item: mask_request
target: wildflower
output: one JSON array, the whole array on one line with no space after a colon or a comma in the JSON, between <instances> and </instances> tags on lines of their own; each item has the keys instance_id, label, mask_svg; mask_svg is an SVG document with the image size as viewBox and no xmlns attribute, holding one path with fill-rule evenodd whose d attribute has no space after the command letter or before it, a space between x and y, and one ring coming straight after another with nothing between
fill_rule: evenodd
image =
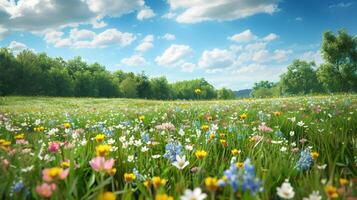
<instances>
[{"instance_id":1,"label":"wildflower","mask_svg":"<svg viewBox=\"0 0 357 200\"><path fill-rule=\"evenodd\" d=\"M98 200L116 200L116 195L112 192L107 192L109 191L102 193L98 196Z\"/></svg>"},{"instance_id":2,"label":"wildflower","mask_svg":"<svg viewBox=\"0 0 357 200\"><path fill-rule=\"evenodd\" d=\"M153 185L157 188L161 186L164 186L166 184L167 180L159 177L160 176L154 176L152 179L152 181Z\"/></svg>"},{"instance_id":3,"label":"wildflower","mask_svg":"<svg viewBox=\"0 0 357 200\"><path fill-rule=\"evenodd\" d=\"M304 122L302 121L300 121L296 124L301 127L304 126Z\"/></svg>"},{"instance_id":4,"label":"wildflower","mask_svg":"<svg viewBox=\"0 0 357 200\"><path fill-rule=\"evenodd\" d=\"M163 123L154 127L157 129L160 130L168 130L172 131L175 130L175 126L170 122L168 123Z\"/></svg>"},{"instance_id":5,"label":"wildflower","mask_svg":"<svg viewBox=\"0 0 357 200\"><path fill-rule=\"evenodd\" d=\"M56 185L53 183L51 184L45 183L42 184L37 186L36 188L36 192L42 197L46 198L50 198L52 194L52 192L56 189Z\"/></svg>"},{"instance_id":6,"label":"wildflower","mask_svg":"<svg viewBox=\"0 0 357 200\"><path fill-rule=\"evenodd\" d=\"M173 162L176 161L176 156L181 154L182 149L182 145L178 143L168 143L167 145L166 143L165 150L165 154L163 155L164 157L169 159Z\"/></svg>"},{"instance_id":7,"label":"wildflower","mask_svg":"<svg viewBox=\"0 0 357 200\"><path fill-rule=\"evenodd\" d=\"M66 161L62 161L64 162L61 162L61 166L64 168L69 168L70 166L70 162Z\"/></svg>"},{"instance_id":8,"label":"wildflower","mask_svg":"<svg viewBox=\"0 0 357 200\"><path fill-rule=\"evenodd\" d=\"M339 181L340 185L343 186L347 185L349 181L348 180L344 178L340 178Z\"/></svg>"},{"instance_id":9,"label":"wildflower","mask_svg":"<svg viewBox=\"0 0 357 200\"><path fill-rule=\"evenodd\" d=\"M282 187L277 187L277 195L282 198L285 199L291 199L293 198L295 194L294 189L289 182L289 181L287 178L284 183L280 186Z\"/></svg>"},{"instance_id":10,"label":"wildflower","mask_svg":"<svg viewBox=\"0 0 357 200\"><path fill-rule=\"evenodd\" d=\"M65 169L58 167L54 167L52 168L47 168L42 171L42 179L47 182L52 182L56 180L63 180L67 177L69 173L69 169Z\"/></svg>"},{"instance_id":11,"label":"wildflower","mask_svg":"<svg viewBox=\"0 0 357 200\"><path fill-rule=\"evenodd\" d=\"M65 129L67 129L71 128L71 124L67 122L68 123L64 123L64 125L63 125Z\"/></svg>"},{"instance_id":12,"label":"wildflower","mask_svg":"<svg viewBox=\"0 0 357 200\"><path fill-rule=\"evenodd\" d=\"M263 123L258 126L258 130L265 133L272 132L273 130L273 129L265 125L267 124Z\"/></svg>"},{"instance_id":13,"label":"wildflower","mask_svg":"<svg viewBox=\"0 0 357 200\"><path fill-rule=\"evenodd\" d=\"M313 160L309 149L304 149L306 150L301 151L299 160L298 161L296 165L296 168L299 170L306 170L310 168L313 162Z\"/></svg>"},{"instance_id":14,"label":"wildflower","mask_svg":"<svg viewBox=\"0 0 357 200\"><path fill-rule=\"evenodd\" d=\"M148 188L150 188L152 184L151 180L147 180L145 181L144 182L144 186Z\"/></svg>"},{"instance_id":15,"label":"wildflower","mask_svg":"<svg viewBox=\"0 0 357 200\"><path fill-rule=\"evenodd\" d=\"M248 115L246 113L242 113L244 114L239 115L240 119L243 120L247 119Z\"/></svg>"},{"instance_id":16,"label":"wildflower","mask_svg":"<svg viewBox=\"0 0 357 200\"><path fill-rule=\"evenodd\" d=\"M105 158L100 156L98 156L94 158L89 162L93 170L100 172L104 171L106 172L110 172L110 170L112 170L114 163L114 159L105 160Z\"/></svg>"},{"instance_id":17,"label":"wildflower","mask_svg":"<svg viewBox=\"0 0 357 200\"><path fill-rule=\"evenodd\" d=\"M173 197L166 194L159 194L155 196L155 200L174 200L174 198Z\"/></svg>"},{"instance_id":18,"label":"wildflower","mask_svg":"<svg viewBox=\"0 0 357 200\"><path fill-rule=\"evenodd\" d=\"M195 152L195 153L197 159L202 159L207 156L207 152L203 150L199 150Z\"/></svg>"},{"instance_id":19,"label":"wildflower","mask_svg":"<svg viewBox=\"0 0 357 200\"><path fill-rule=\"evenodd\" d=\"M207 179L206 177L204 181L205 185L205 186L208 190L213 191L217 190L218 186L218 179L215 177L207 177Z\"/></svg>"},{"instance_id":20,"label":"wildflower","mask_svg":"<svg viewBox=\"0 0 357 200\"><path fill-rule=\"evenodd\" d=\"M114 176L117 170L117 169L113 167L113 168L108 171L108 174L112 176Z\"/></svg>"},{"instance_id":21,"label":"wildflower","mask_svg":"<svg viewBox=\"0 0 357 200\"><path fill-rule=\"evenodd\" d=\"M24 139L24 134L22 133L23 134L19 134L15 136L16 141L17 140L21 140Z\"/></svg>"},{"instance_id":22,"label":"wildflower","mask_svg":"<svg viewBox=\"0 0 357 200\"><path fill-rule=\"evenodd\" d=\"M234 150L231 150L232 155L235 156L239 154L240 152L240 150L236 149L232 149Z\"/></svg>"},{"instance_id":23,"label":"wildflower","mask_svg":"<svg viewBox=\"0 0 357 200\"><path fill-rule=\"evenodd\" d=\"M236 166L237 168L241 168L244 167L244 163L242 162L236 162Z\"/></svg>"},{"instance_id":24,"label":"wildflower","mask_svg":"<svg viewBox=\"0 0 357 200\"><path fill-rule=\"evenodd\" d=\"M339 195L338 195L336 187L335 187L331 185L328 185L325 187L325 191L328 197L331 198L338 198Z\"/></svg>"},{"instance_id":25,"label":"wildflower","mask_svg":"<svg viewBox=\"0 0 357 200\"><path fill-rule=\"evenodd\" d=\"M129 183L133 182L136 178L136 175L133 173L126 173L125 172L124 177L125 182Z\"/></svg>"},{"instance_id":26,"label":"wildflower","mask_svg":"<svg viewBox=\"0 0 357 200\"><path fill-rule=\"evenodd\" d=\"M198 88L196 89L195 90L195 94L200 95L202 92L202 90Z\"/></svg>"},{"instance_id":27,"label":"wildflower","mask_svg":"<svg viewBox=\"0 0 357 200\"><path fill-rule=\"evenodd\" d=\"M313 151L312 153L311 151L311 156L313 160L315 160L319 157L319 153L315 151Z\"/></svg>"},{"instance_id":28,"label":"wildflower","mask_svg":"<svg viewBox=\"0 0 357 200\"><path fill-rule=\"evenodd\" d=\"M98 134L95 136L95 140L98 142L102 142L104 140L105 136L104 134Z\"/></svg>"},{"instance_id":29,"label":"wildflower","mask_svg":"<svg viewBox=\"0 0 357 200\"><path fill-rule=\"evenodd\" d=\"M139 116L139 120L142 121L146 120L145 119L145 117L146 116L143 115Z\"/></svg>"},{"instance_id":30,"label":"wildflower","mask_svg":"<svg viewBox=\"0 0 357 200\"><path fill-rule=\"evenodd\" d=\"M108 154L111 148L111 146L109 145L104 144L106 145L100 145L96 146L96 152L97 156L104 156Z\"/></svg>"},{"instance_id":31,"label":"wildflower","mask_svg":"<svg viewBox=\"0 0 357 200\"><path fill-rule=\"evenodd\" d=\"M52 152L50 153L55 153L59 151L60 145L58 142L49 142L48 149L48 151Z\"/></svg>"},{"instance_id":32,"label":"wildflower","mask_svg":"<svg viewBox=\"0 0 357 200\"><path fill-rule=\"evenodd\" d=\"M203 131L208 131L209 127L208 125L202 125L201 128Z\"/></svg>"},{"instance_id":33,"label":"wildflower","mask_svg":"<svg viewBox=\"0 0 357 200\"><path fill-rule=\"evenodd\" d=\"M182 200L202 200L206 198L207 196L207 194L203 193L202 192L201 188L196 188L193 190L187 189L184 191L184 195L179 198Z\"/></svg>"},{"instance_id":34,"label":"wildflower","mask_svg":"<svg viewBox=\"0 0 357 200\"><path fill-rule=\"evenodd\" d=\"M13 182L15 183L11 186L11 192L14 193L21 191L24 187L25 186L23 182L21 180L17 182Z\"/></svg>"},{"instance_id":35,"label":"wildflower","mask_svg":"<svg viewBox=\"0 0 357 200\"><path fill-rule=\"evenodd\" d=\"M306 197L302 199L304 200L321 200L322 198L320 194L319 195L319 191L314 191L308 196L310 197Z\"/></svg>"},{"instance_id":36,"label":"wildflower","mask_svg":"<svg viewBox=\"0 0 357 200\"><path fill-rule=\"evenodd\" d=\"M275 113L274 111L274 116L279 117L281 114L281 112L277 111Z\"/></svg>"},{"instance_id":37,"label":"wildflower","mask_svg":"<svg viewBox=\"0 0 357 200\"><path fill-rule=\"evenodd\" d=\"M227 147L228 145L227 141L223 139L221 139L220 142L224 147Z\"/></svg>"},{"instance_id":38,"label":"wildflower","mask_svg":"<svg viewBox=\"0 0 357 200\"><path fill-rule=\"evenodd\" d=\"M185 168L189 163L190 162L186 161L186 157L184 156L180 157L179 155L176 155L176 161L175 161L171 164L174 165L176 167L181 170Z\"/></svg>"}]
</instances>

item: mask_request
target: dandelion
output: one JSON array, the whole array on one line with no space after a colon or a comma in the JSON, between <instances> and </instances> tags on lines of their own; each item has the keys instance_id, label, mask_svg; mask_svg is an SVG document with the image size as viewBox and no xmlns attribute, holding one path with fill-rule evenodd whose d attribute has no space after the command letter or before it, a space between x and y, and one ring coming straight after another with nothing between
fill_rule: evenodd
<instances>
[{"instance_id":1,"label":"dandelion","mask_svg":"<svg viewBox=\"0 0 357 200\"><path fill-rule=\"evenodd\" d=\"M95 136L95 140L98 142L102 142L105 138L105 135L103 134L98 134Z\"/></svg>"},{"instance_id":2,"label":"dandelion","mask_svg":"<svg viewBox=\"0 0 357 200\"><path fill-rule=\"evenodd\" d=\"M71 128L71 124L67 122L68 123L64 123L64 125L63 125L65 129L67 129Z\"/></svg>"},{"instance_id":3,"label":"dandelion","mask_svg":"<svg viewBox=\"0 0 357 200\"><path fill-rule=\"evenodd\" d=\"M239 115L240 119L243 120L247 119L248 115L246 113L242 113L244 114Z\"/></svg>"},{"instance_id":4,"label":"dandelion","mask_svg":"<svg viewBox=\"0 0 357 200\"><path fill-rule=\"evenodd\" d=\"M24 138L24 134L22 133L15 136L16 141L17 140L23 140Z\"/></svg>"},{"instance_id":5,"label":"dandelion","mask_svg":"<svg viewBox=\"0 0 357 200\"><path fill-rule=\"evenodd\" d=\"M114 163L114 159L105 160L105 158L100 156L96 156L98 157L93 158L89 163L93 170L97 171L98 172L108 172L109 174L110 170L112 170Z\"/></svg>"},{"instance_id":6,"label":"dandelion","mask_svg":"<svg viewBox=\"0 0 357 200\"><path fill-rule=\"evenodd\" d=\"M218 179L215 177L207 177L207 179L206 177L204 181L205 185L205 186L208 190L213 191L217 190L218 186Z\"/></svg>"},{"instance_id":7,"label":"dandelion","mask_svg":"<svg viewBox=\"0 0 357 200\"><path fill-rule=\"evenodd\" d=\"M98 200L116 200L116 195L112 192L107 192L109 191L102 193L98 196Z\"/></svg>"},{"instance_id":8,"label":"dandelion","mask_svg":"<svg viewBox=\"0 0 357 200\"><path fill-rule=\"evenodd\" d=\"M206 132L207 130L208 132L209 126L207 125L203 125L202 124L201 129Z\"/></svg>"},{"instance_id":9,"label":"dandelion","mask_svg":"<svg viewBox=\"0 0 357 200\"><path fill-rule=\"evenodd\" d=\"M139 116L139 119L141 122L145 120L145 116L144 115L140 115L142 116Z\"/></svg>"},{"instance_id":10,"label":"dandelion","mask_svg":"<svg viewBox=\"0 0 357 200\"><path fill-rule=\"evenodd\" d=\"M152 182L155 188L157 188L161 186L164 186L166 184L167 180L162 178L158 176L154 176L152 179Z\"/></svg>"},{"instance_id":11,"label":"dandelion","mask_svg":"<svg viewBox=\"0 0 357 200\"><path fill-rule=\"evenodd\" d=\"M96 146L96 152L97 156L104 156L108 154L111 148L111 146L109 145L103 144L105 145L100 145Z\"/></svg>"},{"instance_id":12,"label":"dandelion","mask_svg":"<svg viewBox=\"0 0 357 200\"><path fill-rule=\"evenodd\" d=\"M159 194L155 196L155 200L174 200L174 198L173 197L166 194Z\"/></svg>"},{"instance_id":13,"label":"dandelion","mask_svg":"<svg viewBox=\"0 0 357 200\"><path fill-rule=\"evenodd\" d=\"M313 160L315 160L319 157L319 153L315 151L313 151L312 153L311 151L311 156Z\"/></svg>"},{"instance_id":14,"label":"dandelion","mask_svg":"<svg viewBox=\"0 0 357 200\"><path fill-rule=\"evenodd\" d=\"M63 180L67 177L69 173L69 169L65 169L58 167L54 167L52 168L47 168L42 171L42 179L46 182L52 182L56 180Z\"/></svg>"},{"instance_id":15,"label":"dandelion","mask_svg":"<svg viewBox=\"0 0 357 200\"><path fill-rule=\"evenodd\" d=\"M125 172L124 177L125 182L129 183L133 182L136 178L136 175L133 173L126 173Z\"/></svg>"},{"instance_id":16,"label":"dandelion","mask_svg":"<svg viewBox=\"0 0 357 200\"><path fill-rule=\"evenodd\" d=\"M232 149L234 150L231 150L232 155L235 156L239 154L240 152L240 150L236 149Z\"/></svg>"},{"instance_id":17,"label":"dandelion","mask_svg":"<svg viewBox=\"0 0 357 200\"><path fill-rule=\"evenodd\" d=\"M56 185L54 183L50 184L46 183L42 183L44 184L39 185L36 187L36 191L40 196L45 198L49 198L51 197L53 192L56 188Z\"/></svg>"},{"instance_id":18,"label":"dandelion","mask_svg":"<svg viewBox=\"0 0 357 200\"><path fill-rule=\"evenodd\" d=\"M338 198L339 195L338 195L336 187L335 187L331 185L328 185L325 187L325 191L328 197L331 198Z\"/></svg>"},{"instance_id":19,"label":"dandelion","mask_svg":"<svg viewBox=\"0 0 357 200\"><path fill-rule=\"evenodd\" d=\"M199 150L195 152L196 158L201 160L202 159L207 156L207 152L203 150Z\"/></svg>"},{"instance_id":20,"label":"dandelion","mask_svg":"<svg viewBox=\"0 0 357 200\"><path fill-rule=\"evenodd\" d=\"M184 191L184 195L179 198L182 200L202 200L206 198L207 196L207 194L203 193L202 192L201 188L196 188L193 190L187 189Z\"/></svg>"},{"instance_id":21,"label":"dandelion","mask_svg":"<svg viewBox=\"0 0 357 200\"><path fill-rule=\"evenodd\" d=\"M184 156L180 157L179 155L176 155L176 161L175 161L171 164L173 165L179 169L180 170L184 169L189 163L190 162L186 161L186 157Z\"/></svg>"},{"instance_id":22,"label":"dandelion","mask_svg":"<svg viewBox=\"0 0 357 200\"><path fill-rule=\"evenodd\" d=\"M289 181L287 178L284 183L279 187L277 187L277 195L282 198L285 199L292 199L295 195L294 189L289 182Z\"/></svg>"}]
</instances>

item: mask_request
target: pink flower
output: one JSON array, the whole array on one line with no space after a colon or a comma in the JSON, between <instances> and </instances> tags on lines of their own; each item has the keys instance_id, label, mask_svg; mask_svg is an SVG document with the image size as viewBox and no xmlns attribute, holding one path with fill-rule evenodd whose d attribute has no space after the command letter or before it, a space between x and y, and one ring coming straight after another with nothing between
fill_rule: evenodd
<instances>
[{"instance_id":1,"label":"pink flower","mask_svg":"<svg viewBox=\"0 0 357 200\"><path fill-rule=\"evenodd\" d=\"M7 169L9 165L9 161L7 159L3 159L2 162L2 166L3 164L4 169Z\"/></svg>"},{"instance_id":2,"label":"pink flower","mask_svg":"<svg viewBox=\"0 0 357 200\"><path fill-rule=\"evenodd\" d=\"M273 130L273 129L265 125L267 124L263 123L259 125L258 128L259 131L267 133L265 132L272 132Z\"/></svg>"},{"instance_id":3,"label":"pink flower","mask_svg":"<svg viewBox=\"0 0 357 200\"><path fill-rule=\"evenodd\" d=\"M50 142L48 148L48 150L53 153L59 152L58 151L60 147L60 144L56 142Z\"/></svg>"},{"instance_id":4,"label":"pink flower","mask_svg":"<svg viewBox=\"0 0 357 200\"><path fill-rule=\"evenodd\" d=\"M91 166L93 169L94 170L98 172L101 171L108 171L112 169L114 164L114 159L105 160L105 158L100 156L98 156L94 158L89 162Z\"/></svg>"},{"instance_id":5,"label":"pink flower","mask_svg":"<svg viewBox=\"0 0 357 200\"><path fill-rule=\"evenodd\" d=\"M53 183L51 184L45 183L42 184L37 186L36 188L36 192L42 197L46 198L50 198L52 194L52 192L56 189L56 185Z\"/></svg>"},{"instance_id":6,"label":"pink flower","mask_svg":"<svg viewBox=\"0 0 357 200\"><path fill-rule=\"evenodd\" d=\"M68 176L69 172L69 168L65 170L59 167L55 167L51 168L47 168L42 171L43 176L42 177L43 180L47 182L52 182L56 180L56 179L63 180Z\"/></svg>"}]
</instances>

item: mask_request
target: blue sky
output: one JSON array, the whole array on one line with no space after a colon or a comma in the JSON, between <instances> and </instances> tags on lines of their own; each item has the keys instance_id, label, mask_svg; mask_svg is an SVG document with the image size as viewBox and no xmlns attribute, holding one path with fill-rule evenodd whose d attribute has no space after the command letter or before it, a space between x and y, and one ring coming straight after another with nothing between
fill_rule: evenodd
<instances>
[{"instance_id":1,"label":"blue sky","mask_svg":"<svg viewBox=\"0 0 357 200\"><path fill-rule=\"evenodd\" d=\"M111 71L118 70L137 72L145 71L150 77L165 75L170 82L203 77L218 88L227 87L235 90L249 88L257 81L262 80L276 81L293 59L313 60L317 63L322 63L320 49L322 33L327 30L336 31L344 27L352 35L357 35L357 2L349 0L282 0L150 0L20 0L16 1L0 0L0 46L9 48L16 53L27 48L37 52L45 52L52 57L60 56L68 60L79 55L88 63L98 62Z\"/></svg>"}]
</instances>

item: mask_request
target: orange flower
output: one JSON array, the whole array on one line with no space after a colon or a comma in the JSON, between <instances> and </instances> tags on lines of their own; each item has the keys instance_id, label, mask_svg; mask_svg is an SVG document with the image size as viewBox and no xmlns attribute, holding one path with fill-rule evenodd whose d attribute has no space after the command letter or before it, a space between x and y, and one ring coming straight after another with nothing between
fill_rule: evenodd
<instances>
[{"instance_id":1,"label":"orange flower","mask_svg":"<svg viewBox=\"0 0 357 200\"><path fill-rule=\"evenodd\" d=\"M338 198L339 195L338 195L336 187L332 186L333 185L329 185L325 187L325 189L326 193L329 198Z\"/></svg>"}]
</instances>

